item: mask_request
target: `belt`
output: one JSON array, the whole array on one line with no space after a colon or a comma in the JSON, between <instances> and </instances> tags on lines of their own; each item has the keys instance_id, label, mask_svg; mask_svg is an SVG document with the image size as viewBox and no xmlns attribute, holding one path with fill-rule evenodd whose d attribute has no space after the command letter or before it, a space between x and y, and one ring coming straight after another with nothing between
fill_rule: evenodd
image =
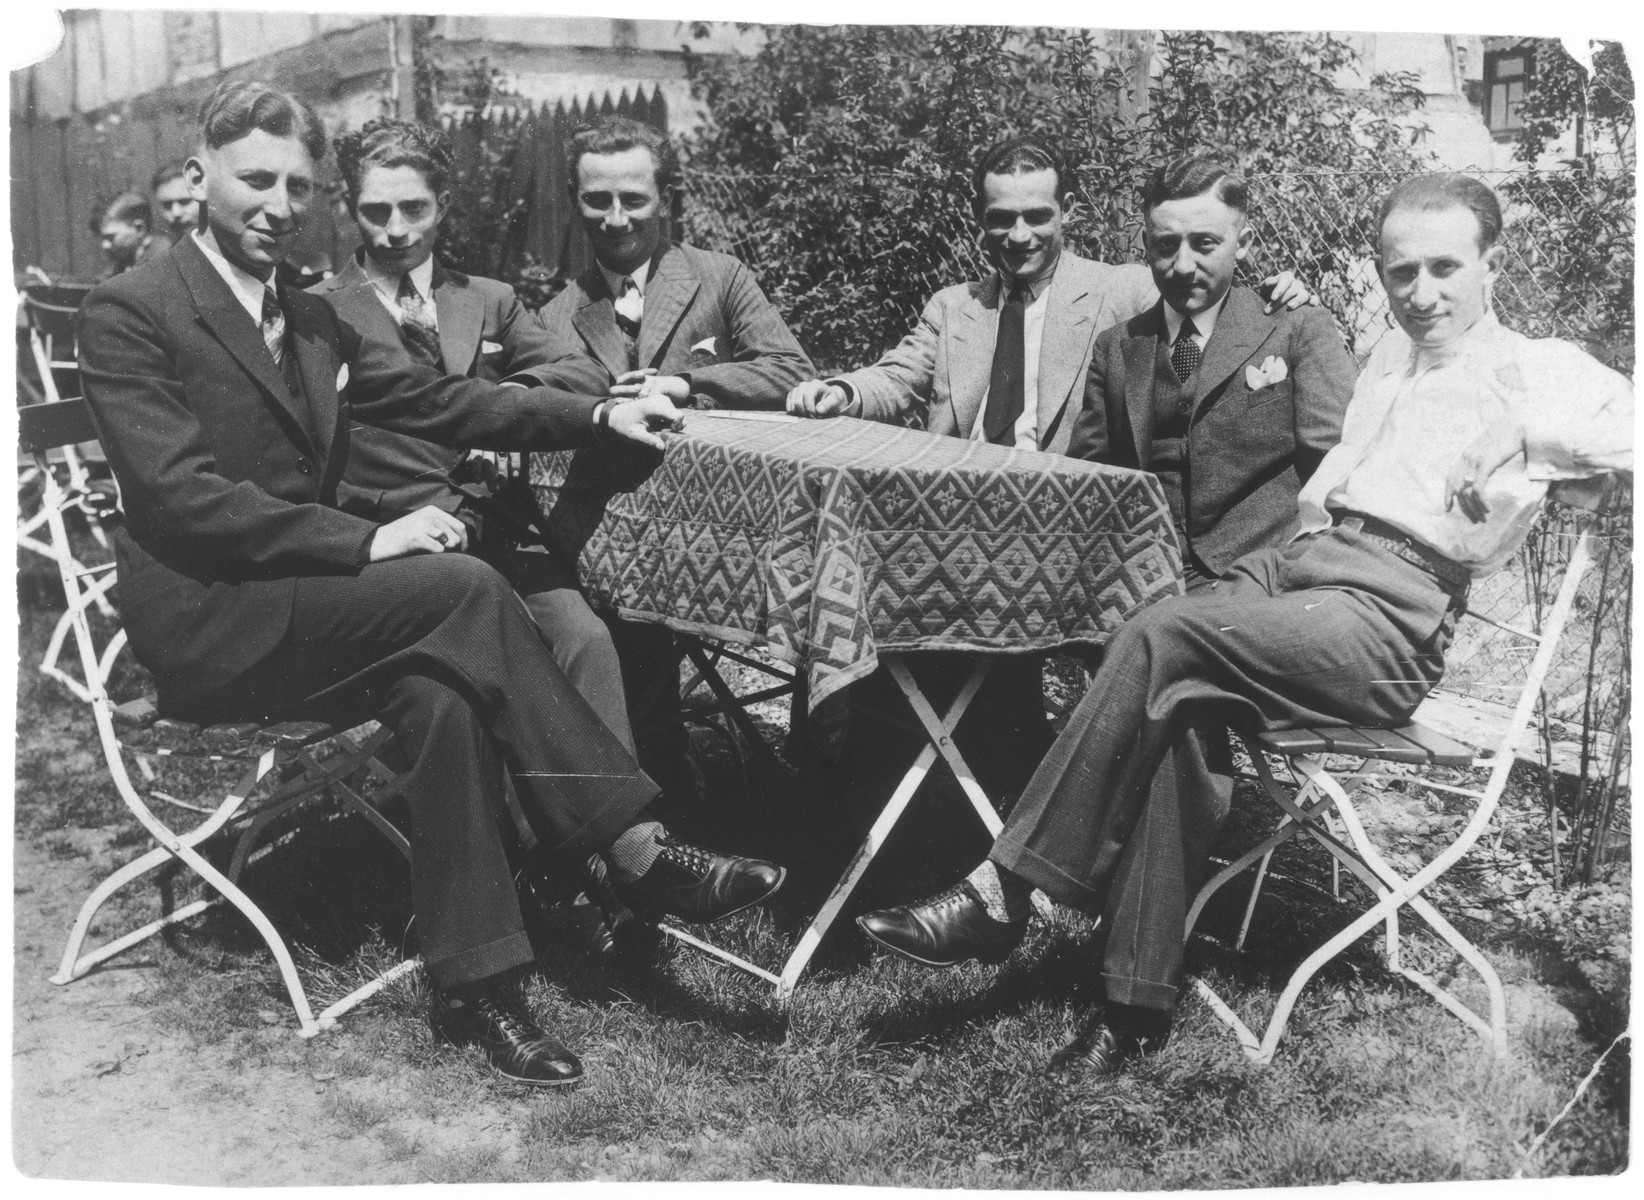
<instances>
[{"instance_id":1,"label":"belt","mask_svg":"<svg viewBox=\"0 0 1644 1200\"><path fill-rule=\"evenodd\" d=\"M1453 596L1464 596L1472 580L1470 570L1397 528L1371 515L1351 510L1331 508L1329 512L1336 526L1354 530L1360 537L1378 544L1402 559L1426 570Z\"/></svg>"}]
</instances>

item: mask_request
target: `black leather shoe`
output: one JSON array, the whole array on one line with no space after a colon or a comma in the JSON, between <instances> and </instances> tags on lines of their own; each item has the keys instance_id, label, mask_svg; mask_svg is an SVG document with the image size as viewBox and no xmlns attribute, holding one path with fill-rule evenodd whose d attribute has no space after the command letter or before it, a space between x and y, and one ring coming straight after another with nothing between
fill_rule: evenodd
<instances>
[{"instance_id":1,"label":"black leather shoe","mask_svg":"<svg viewBox=\"0 0 1644 1200\"><path fill-rule=\"evenodd\" d=\"M436 996L431 1021L436 1037L457 1046L481 1048L494 1069L509 1080L532 1087L565 1087L579 1082L584 1070L578 1057L558 1041L543 1031L527 1013L521 998L501 988L496 992L460 1002Z\"/></svg>"},{"instance_id":2,"label":"black leather shoe","mask_svg":"<svg viewBox=\"0 0 1644 1200\"><path fill-rule=\"evenodd\" d=\"M874 911L857 917L858 926L874 941L910 959L930 967L950 967L971 958L990 963L1002 962L1024 937L1028 919L1003 923L990 917L977 893L963 880L953 888L918 904Z\"/></svg>"},{"instance_id":3,"label":"black leather shoe","mask_svg":"<svg viewBox=\"0 0 1644 1200\"><path fill-rule=\"evenodd\" d=\"M783 885L786 869L762 860L717 854L671 838L662 838L660 855L647 873L630 882L610 881L617 896L642 918L668 914L690 923L713 923L769 899Z\"/></svg>"},{"instance_id":4,"label":"black leather shoe","mask_svg":"<svg viewBox=\"0 0 1644 1200\"><path fill-rule=\"evenodd\" d=\"M1155 1052L1163 1046L1165 1034L1144 1034L1123 1023L1110 1021L1104 1017L1098 1017L1068 1043L1053 1054L1045 1068L1049 1074L1077 1070L1096 1077L1110 1076L1117 1073L1129 1062L1143 1054Z\"/></svg>"}]
</instances>

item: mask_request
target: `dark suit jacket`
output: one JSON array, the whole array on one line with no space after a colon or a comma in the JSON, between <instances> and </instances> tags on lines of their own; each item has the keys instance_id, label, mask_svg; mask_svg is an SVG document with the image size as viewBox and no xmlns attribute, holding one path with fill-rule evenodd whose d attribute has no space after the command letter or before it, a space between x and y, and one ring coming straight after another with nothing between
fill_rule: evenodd
<instances>
[{"instance_id":1,"label":"dark suit jacket","mask_svg":"<svg viewBox=\"0 0 1644 1200\"><path fill-rule=\"evenodd\" d=\"M663 241L646 284L638 344L638 366L656 368L660 374L688 376L693 397L700 407L782 408L793 385L816 376L813 367L779 313L762 292L746 266L734 257ZM628 370L627 344L616 324L612 296L597 265L592 265L541 311L556 357L590 353L615 376Z\"/></svg>"},{"instance_id":2,"label":"dark suit jacket","mask_svg":"<svg viewBox=\"0 0 1644 1200\"><path fill-rule=\"evenodd\" d=\"M1184 520L1191 552L1208 574L1219 575L1247 551L1284 540L1297 526L1297 494L1327 452L1339 440L1343 416L1358 372L1329 313L1313 308L1264 314L1262 302L1246 288L1230 292L1191 386L1192 417L1187 441ZM1161 301L1147 312L1098 335L1085 400L1068 449L1069 455L1146 470L1150 468L1156 355L1165 328ZM1284 379L1263 383L1262 367L1277 375L1276 361L1283 364Z\"/></svg>"},{"instance_id":3,"label":"dark suit jacket","mask_svg":"<svg viewBox=\"0 0 1644 1200\"><path fill-rule=\"evenodd\" d=\"M522 373L544 385L601 397L612 380L603 367L586 355L574 355L554 364L551 341L537 317L524 308L508 284L443 268L435 264L432 288L444 366L451 373L493 382ZM399 431L355 422L347 466L337 494L340 508L383 521L431 504L454 514L465 500L483 504L488 494L482 485L457 485L450 475L464 457L464 450L420 439ZM341 273L308 289L326 298L343 318L356 326L386 312L357 257ZM372 320L370 327L395 329L391 316L386 326Z\"/></svg>"},{"instance_id":4,"label":"dark suit jacket","mask_svg":"<svg viewBox=\"0 0 1644 1200\"><path fill-rule=\"evenodd\" d=\"M81 310L79 348L85 396L121 490L126 520L116 537L121 617L134 651L155 674L163 700L185 701L228 682L272 652L287 632L296 576L356 572L366 561L375 523L334 507L354 419L384 423L425 438L495 449L552 449L591 444L591 413L598 399L547 389L524 390L446 376L410 362L385 311L344 319L323 299L281 287L289 340L307 397L295 398L269 356L256 325L198 247L186 238L168 254L92 290Z\"/></svg>"}]
</instances>

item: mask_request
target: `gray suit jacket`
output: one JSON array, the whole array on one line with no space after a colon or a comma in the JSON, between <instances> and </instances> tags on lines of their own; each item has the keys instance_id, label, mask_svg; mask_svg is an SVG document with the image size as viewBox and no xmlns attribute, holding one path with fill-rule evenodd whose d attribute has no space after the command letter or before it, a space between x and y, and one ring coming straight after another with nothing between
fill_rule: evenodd
<instances>
[{"instance_id":1,"label":"gray suit jacket","mask_svg":"<svg viewBox=\"0 0 1644 1200\"><path fill-rule=\"evenodd\" d=\"M915 414L924 416L928 431L962 438L971 436L989 385L1003 289L996 273L986 280L947 287L929 300L916 327L874 365L842 376L859 398L863 419L897 422ZM1038 383L1038 430L1040 450L1066 452L1072 428L1072 414L1084 393L1093 343L1100 331L1144 311L1159 300L1148 268L1140 265L1110 266L1063 251L1050 285L1040 356Z\"/></svg>"},{"instance_id":2,"label":"gray suit jacket","mask_svg":"<svg viewBox=\"0 0 1644 1200\"><path fill-rule=\"evenodd\" d=\"M1190 551L1209 575L1220 575L1246 552L1282 541L1298 524L1297 494L1340 435L1343 418L1358 371L1329 312L1315 308L1264 314L1261 300L1246 288L1230 292L1189 389L1192 413L1187 442L1186 514L1173 514L1185 523ZM1068 451L1071 456L1147 470L1152 460L1153 396L1158 347L1164 325L1161 300L1146 312L1098 336L1089 381Z\"/></svg>"},{"instance_id":3,"label":"gray suit jacket","mask_svg":"<svg viewBox=\"0 0 1644 1200\"><path fill-rule=\"evenodd\" d=\"M744 264L732 256L663 241L646 286L638 342L638 366L655 368L660 374L687 376L695 402L703 407L781 408L792 386L815 375L814 368L775 307L767 299ZM616 324L612 297L598 266L593 264L540 312L555 358L590 354L616 376L628 370L627 344Z\"/></svg>"}]
</instances>

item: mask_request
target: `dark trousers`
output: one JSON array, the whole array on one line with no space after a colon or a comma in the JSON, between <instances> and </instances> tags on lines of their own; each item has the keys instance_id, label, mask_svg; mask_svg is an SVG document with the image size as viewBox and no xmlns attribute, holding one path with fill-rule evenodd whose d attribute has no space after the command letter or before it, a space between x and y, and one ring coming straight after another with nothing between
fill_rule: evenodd
<instances>
[{"instance_id":1,"label":"dark trousers","mask_svg":"<svg viewBox=\"0 0 1644 1200\"><path fill-rule=\"evenodd\" d=\"M539 837L567 859L603 849L657 795L657 788L558 668L518 596L496 570L469 555L417 556L368 565L356 575L300 578L287 636L277 652L182 715L213 721L302 717L348 726L376 718L392 730L412 765L404 791L410 807L413 901L425 965L435 984L446 989L532 962L499 826L506 770Z\"/></svg>"},{"instance_id":2,"label":"dark trousers","mask_svg":"<svg viewBox=\"0 0 1644 1200\"><path fill-rule=\"evenodd\" d=\"M1458 604L1430 574L1349 531L1334 529L1289 545L1248 555L1211 588L1157 604L1123 626L1108 643L1097 676L1011 814L989 857L1063 903L1101 913L1107 933L1102 975L1111 1001L1167 1010L1174 1006L1182 959L1186 912L1228 808L1221 788L1203 786L1205 747L1215 728L1281 728L1312 724L1398 724L1406 719L1440 676Z\"/></svg>"}]
</instances>

